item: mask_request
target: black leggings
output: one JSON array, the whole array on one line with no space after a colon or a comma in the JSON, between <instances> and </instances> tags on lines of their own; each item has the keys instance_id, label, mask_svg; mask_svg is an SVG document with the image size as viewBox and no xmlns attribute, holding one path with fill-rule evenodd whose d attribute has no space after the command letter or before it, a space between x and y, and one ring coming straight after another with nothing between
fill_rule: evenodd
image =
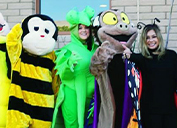
<instances>
[{"instance_id":1,"label":"black leggings","mask_svg":"<svg viewBox=\"0 0 177 128\"><path fill-rule=\"evenodd\" d=\"M177 128L177 113L169 114L149 114L145 113L147 114L142 114L142 124L143 128Z\"/></svg>"}]
</instances>

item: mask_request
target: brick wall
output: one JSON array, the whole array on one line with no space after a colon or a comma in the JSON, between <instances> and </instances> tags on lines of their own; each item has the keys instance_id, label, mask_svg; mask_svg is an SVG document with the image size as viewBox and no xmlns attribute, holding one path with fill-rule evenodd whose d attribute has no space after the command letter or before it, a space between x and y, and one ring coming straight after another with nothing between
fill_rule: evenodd
<instances>
[{"instance_id":1,"label":"brick wall","mask_svg":"<svg viewBox=\"0 0 177 128\"><path fill-rule=\"evenodd\" d=\"M117 8L115 9L120 9L126 12L129 16L133 23L136 25L138 21L141 21L147 24L152 23L152 19L156 17L160 19L162 21L159 25L161 29L164 39L165 40L167 39L166 38L168 26L169 13L170 13L171 0L110 0L110 5L112 9ZM9 23L10 27L14 27L12 26L22 21L22 19L31 14L35 14L36 12L35 8L36 0L0 0L0 11L3 15L8 23ZM172 16L171 27L169 39L168 48L173 49L177 52L177 1L175 1L174 4ZM56 49L63 46L65 44L69 42L70 38L68 35L59 35L58 40L59 38L57 45L56 44ZM137 42L138 42L138 38L137 37ZM138 46L138 43L135 45Z\"/></svg>"},{"instance_id":2,"label":"brick wall","mask_svg":"<svg viewBox=\"0 0 177 128\"><path fill-rule=\"evenodd\" d=\"M31 14L35 14L36 10L35 12L35 4L36 0L0 0L0 11L3 15L11 28L17 23L19 23L27 16Z\"/></svg>"},{"instance_id":3,"label":"brick wall","mask_svg":"<svg viewBox=\"0 0 177 128\"><path fill-rule=\"evenodd\" d=\"M160 19L161 22L159 23L158 24L161 30L163 35L164 41L166 41L167 32L168 28L168 23L170 14L171 4L171 0L111 0L111 8L114 9L119 9L125 11L128 15L132 21L135 25L140 21L144 22L145 24L152 23L153 23L153 19L156 17ZM177 53L177 1L174 1L172 16L171 23L171 27L169 37L168 48L171 49L175 50ZM136 43L136 47L137 49L138 44L139 43ZM141 31L139 31L139 35L141 34ZM138 42L139 37L137 38L137 42Z\"/></svg>"},{"instance_id":4,"label":"brick wall","mask_svg":"<svg viewBox=\"0 0 177 128\"><path fill-rule=\"evenodd\" d=\"M69 43L71 39L69 34L60 34L59 32L58 40L56 44L55 50L62 47L68 43Z\"/></svg>"}]
</instances>

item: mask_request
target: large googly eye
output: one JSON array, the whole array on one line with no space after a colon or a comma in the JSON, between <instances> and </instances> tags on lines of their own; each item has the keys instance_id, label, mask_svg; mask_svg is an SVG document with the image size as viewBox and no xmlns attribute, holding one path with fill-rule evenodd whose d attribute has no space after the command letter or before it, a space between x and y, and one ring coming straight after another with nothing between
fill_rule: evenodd
<instances>
[{"instance_id":1,"label":"large googly eye","mask_svg":"<svg viewBox=\"0 0 177 128\"><path fill-rule=\"evenodd\" d=\"M39 27L34 27L34 30L37 31L39 30Z\"/></svg>"},{"instance_id":2,"label":"large googly eye","mask_svg":"<svg viewBox=\"0 0 177 128\"><path fill-rule=\"evenodd\" d=\"M104 14L103 18L103 22L108 25L113 25L117 24L118 20L116 15L115 14L111 12L108 12Z\"/></svg>"},{"instance_id":3,"label":"large googly eye","mask_svg":"<svg viewBox=\"0 0 177 128\"><path fill-rule=\"evenodd\" d=\"M122 21L123 22L127 24L130 24L130 21L128 17L125 13L121 13L121 17Z\"/></svg>"},{"instance_id":4,"label":"large googly eye","mask_svg":"<svg viewBox=\"0 0 177 128\"><path fill-rule=\"evenodd\" d=\"M47 30L46 28L45 31L48 35L49 31L48 28Z\"/></svg>"}]
</instances>

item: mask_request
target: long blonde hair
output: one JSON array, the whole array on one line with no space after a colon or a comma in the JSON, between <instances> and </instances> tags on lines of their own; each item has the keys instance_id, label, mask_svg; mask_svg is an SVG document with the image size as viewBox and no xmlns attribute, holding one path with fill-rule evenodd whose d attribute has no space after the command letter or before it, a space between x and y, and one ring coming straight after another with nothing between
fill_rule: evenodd
<instances>
[{"instance_id":1,"label":"long blonde hair","mask_svg":"<svg viewBox=\"0 0 177 128\"><path fill-rule=\"evenodd\" d=\"M155 34L156 33L158 41L159 41L159 45L155 52L156 52L160 53L158 54L158 58L159 60L162 56L163 55L165 54L165 49L163 39L161 32L159 28L156 24L149 24L147 25L143 28L142 33L140 37L140 47L142 55L147 58L152 58L151 54L150 53L146 44L147 37L147 33L151 30L154 30Z\"/></svg>"}]
</instances>

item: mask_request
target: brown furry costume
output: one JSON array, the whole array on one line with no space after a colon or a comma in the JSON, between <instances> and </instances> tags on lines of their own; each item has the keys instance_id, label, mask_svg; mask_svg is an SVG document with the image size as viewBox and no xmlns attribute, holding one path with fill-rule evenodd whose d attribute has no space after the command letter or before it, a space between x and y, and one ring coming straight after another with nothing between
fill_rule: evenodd
<instances>
[{"instance_id":1,"label":"brown furry costume","mask_svg":"<svg viewBox=\"0 0 177 128\"><path fill-rule=\"evenodd\" d=\"M123 105L124 97L125 75L125 67L124 63L122 59L122 53L124 49L121 44L124 44L130 48L135 40L137 36L137 30L131 23L128 17L125 12L118 10L108 10L100 13L95 19L93 25L95 26L96 30L95 36L97 40L101 45L96 51L92 58L90 68L91 73L96 76L99 87L100 98L101 100L100 104L100 108L98 119L98 128L119 128L123 127L121 121L122 123L122 112L124 107ZM132 116L126 126L128 128L133 128L138 127L137 123L133 121L135 115L132 109Z\"/></svg>"}]
</instances>

